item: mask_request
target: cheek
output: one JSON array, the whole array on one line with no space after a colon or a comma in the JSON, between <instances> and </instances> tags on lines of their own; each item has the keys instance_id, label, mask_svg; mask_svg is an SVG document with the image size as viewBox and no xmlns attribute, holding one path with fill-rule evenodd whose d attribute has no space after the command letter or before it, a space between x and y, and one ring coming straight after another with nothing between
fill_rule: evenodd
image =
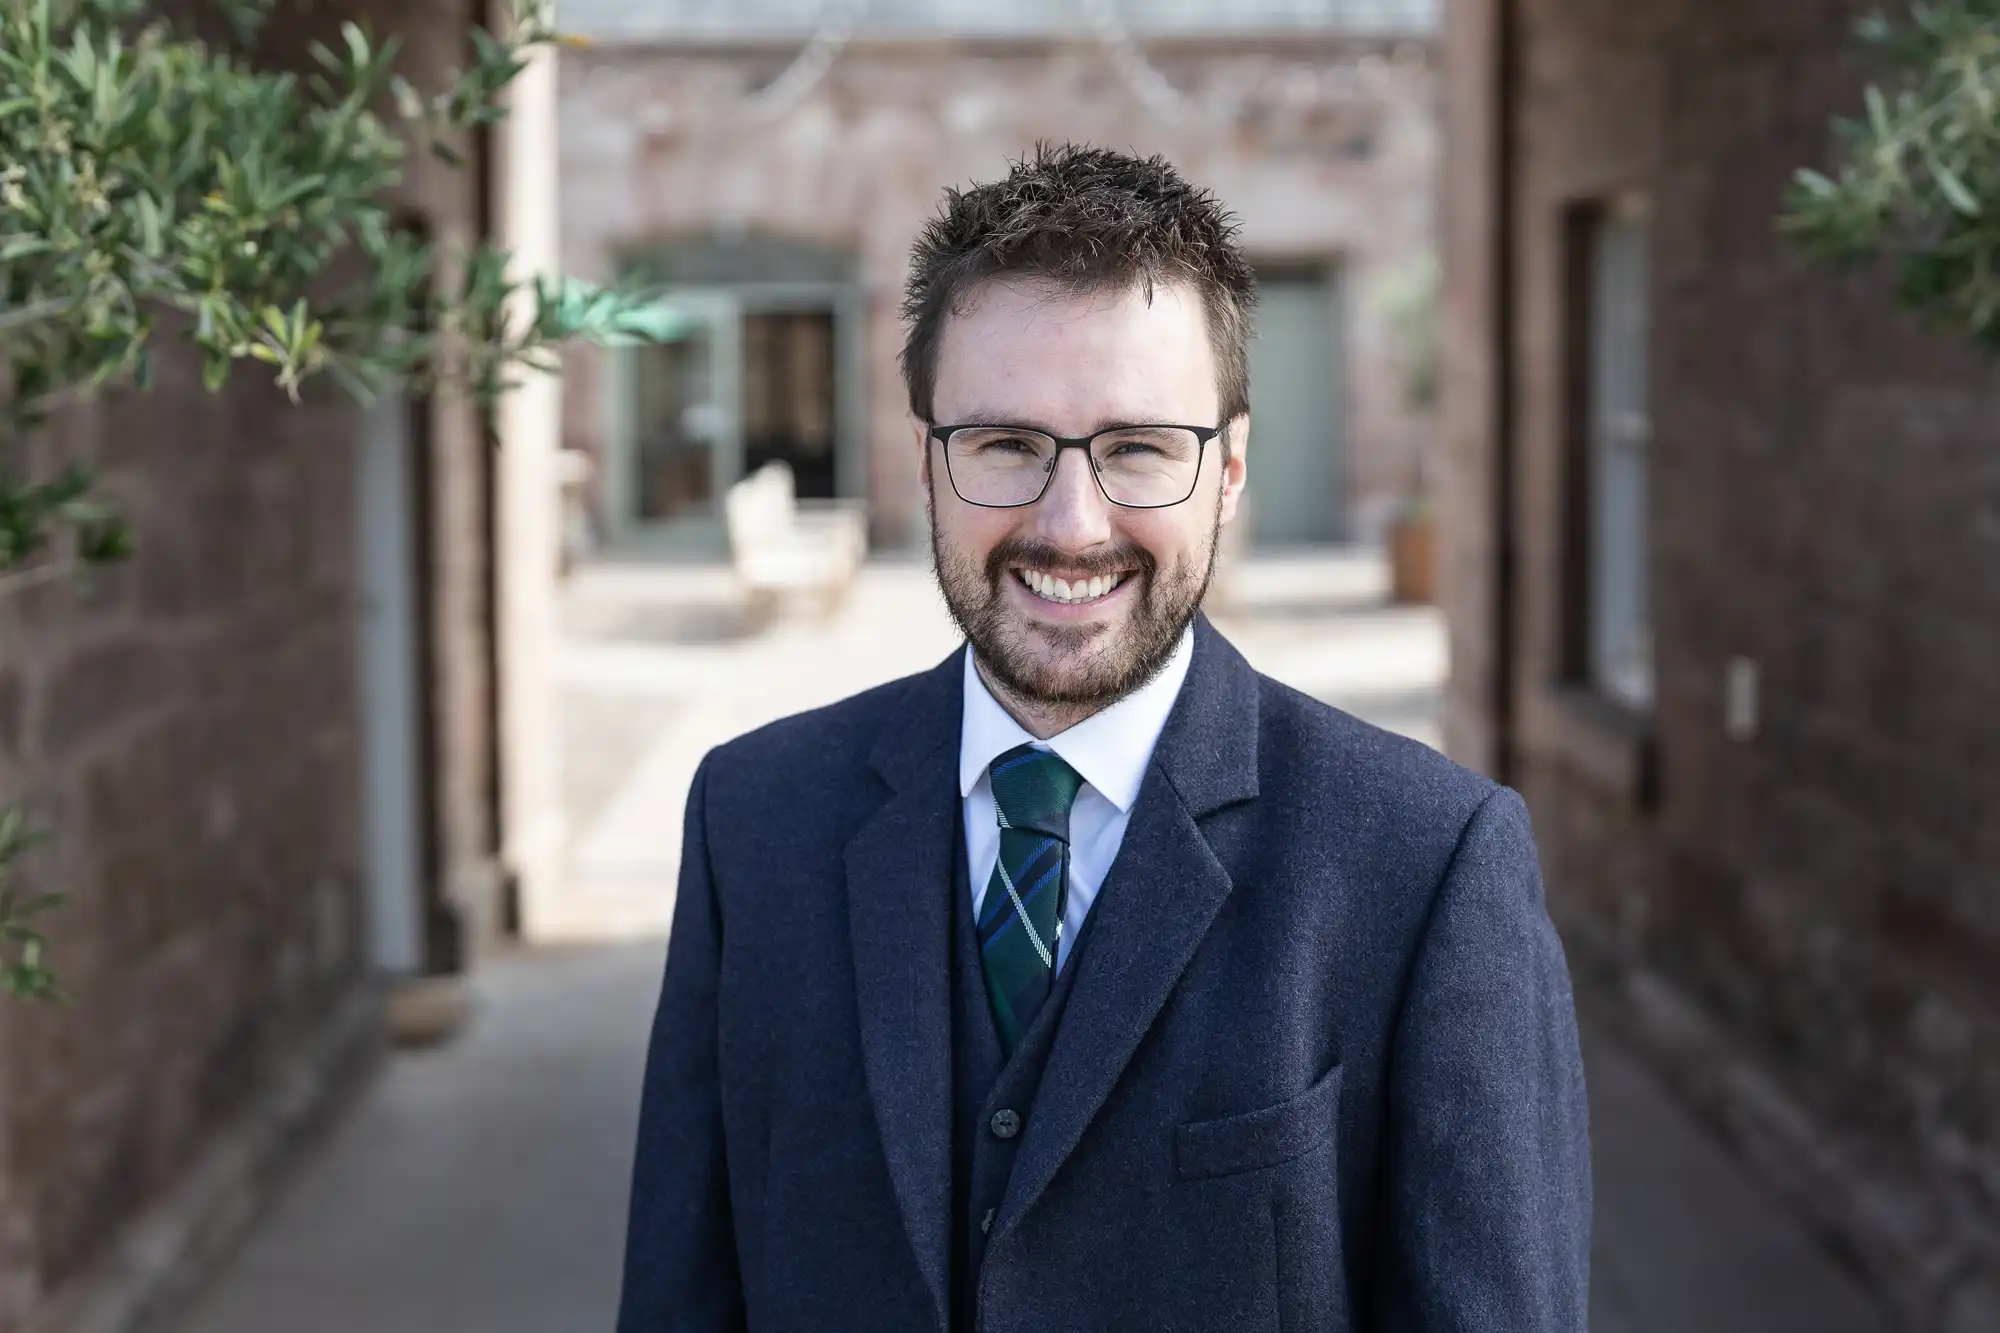
<instances>
[{"instance_id":1,"label":"cheek","mask_svg":"<svg viewBox=\"0 0 2000 1333\"><path fill-rule=\"evenodd\" d=\"M1019 525L1018 518L1006 511L988 509L967 505L950 495L939 497L935 521L939 534L947 546L961 555L979 562Z\"/></svg>"},{"instance_id":2,"label":"cheek","mask_svg":"<svg viewBox=\"0 0 2000 1333\"><path fill-rule=\"evenodd\" d=\"M1127 544L1143 549L1153 556L1162 570L1170 569L1190 552L1201 550L1206 534L1185 519L1190 503L1153 514L1133 514L1119 525L1119 534Z\"/></svg>"}]
</instances>

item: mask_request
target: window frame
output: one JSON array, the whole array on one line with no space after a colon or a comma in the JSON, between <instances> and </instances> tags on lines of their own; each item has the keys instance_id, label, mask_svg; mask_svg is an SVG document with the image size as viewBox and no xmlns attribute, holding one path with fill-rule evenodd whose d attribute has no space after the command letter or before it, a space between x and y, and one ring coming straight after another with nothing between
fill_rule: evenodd
<instances>
[{"instance_id":1,"label":"window frame","mask_svg":"<svg viewBox=\"0 0 2000 1333\"><path fill-rule=\"evenodd\" d=\"M1634 190L1582 202L1567 209L1563 229L1566 343L1561 493L1562 536L1559 683L1636 718L1650 717L1658 695L1654 653L1650 506L1652 494L1652 234L1650 201ZM1637 547L1607 558L1602 544L1611 480L1605 460L1615 448L1635 456L1637 499L1625 507L1639 516L1628 528ZM1607 268L1606 243L1612 237L1636 246L1621 292L1636 308L1637 331L1619 348L1619 331L1609 327ZM1625 609L1614 617L1636 624L1644 659L1633 678L1619 681L1606 639L1606 609L1622 598ZM1611 392L1636 394L1637 408L1623 402L1606 409L1607 381ZM1623 570L1628 587L1605 586Z\"/></svg>"}]
</instances>

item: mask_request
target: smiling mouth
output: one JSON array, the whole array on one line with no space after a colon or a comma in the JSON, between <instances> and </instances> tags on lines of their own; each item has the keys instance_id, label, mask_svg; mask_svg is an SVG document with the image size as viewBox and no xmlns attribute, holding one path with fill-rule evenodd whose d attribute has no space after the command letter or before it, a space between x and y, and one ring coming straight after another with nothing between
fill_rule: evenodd
<instances>
[{"instance_id":1,"label":"smiling mouth","mask_svg":"<svg viewBox=\"0 0 2000 1333\"><path fill-rule=\"evenodd\" d=\"M1129 577L1130 570L1109 575L1067 580L1034 569L1016 569L1014 573L1023 586L1040 599L1062 605L1080 605L1096 601L1108 595Z\"/></svg>"}]
</instances>

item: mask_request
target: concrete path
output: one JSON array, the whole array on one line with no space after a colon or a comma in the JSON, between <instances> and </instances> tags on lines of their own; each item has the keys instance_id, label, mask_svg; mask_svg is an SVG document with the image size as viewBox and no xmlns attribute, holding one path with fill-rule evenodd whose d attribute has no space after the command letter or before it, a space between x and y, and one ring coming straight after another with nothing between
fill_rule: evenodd
<instances>
[{"instance_id":1,"label":"concrete path","mask_svg":"<svg viewBox=\"0 0 2000 1333\"><path fill-rule=\"evenodd\" d=\"M395 1055L379 1082L295 1180L232 1265L179 1325L179 1333L610 1333L614 1321L627 1189L646 1034L664 955L660 943L545 948L491 959L474 978L475 1014L465 1031L448 1047Z\"/></svg>"},{"instance_id":2,"label":"concrete path","mask_svg":"<svg viewBox=\"0 0 2000 1333\"><path fill-rule=\"evenodd\" d=\"M474 980L477 1018L453 1046L395 1057L381 1082L306 1171L179 1333L608 1333L614 1314L626 1188L645 1038L661 964L686 781L706 747L761 722L937 662L954 638L921 566L873 566L841 616L827 625L790 621L758 636L743 633L723 571L595 566L573 585L562 665L568 702L567 780L577 844L564 900L541 906L547 935L578 942L522 950L491 961ZM1591 1319L1595 1333L1886 1333L1887 1326L1844 1274L1683 1115L1643 1069L1596 1036L1584 1014L1598 1192ZM1323 553L1259 561L1241 572L1217 621L1261 669L1362 715L1435 743L1445 642L1434 612L1382 605L1382 569L1366 555Z\"/></svg>"},{"instance_id":3,"label":"concrete path","mask_svg":"<svg viewBox=\"0 0 2000 1333\"><path fill-rule=\"evenodd\" d=\"M1591 1306L1591 1333L1889 1333L1891 1325L1874 1301L1680 1108L1650 1073L1596 1031L1584 1013L1584 1051L1591 1110L1595 1198Z\"/></svg>"}]
</instances>

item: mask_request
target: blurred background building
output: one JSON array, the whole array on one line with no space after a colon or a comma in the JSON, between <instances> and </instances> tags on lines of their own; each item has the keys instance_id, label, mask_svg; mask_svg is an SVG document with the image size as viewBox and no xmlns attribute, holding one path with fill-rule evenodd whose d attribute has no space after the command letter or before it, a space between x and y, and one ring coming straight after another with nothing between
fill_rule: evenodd
<instances>
[{"instance_id":1,"label":"blurred background building","mask_svg":"<svg viewBox=\"0 0 2000 1333\"><path fill-rule=\"evenodd\" d=\"M1792 172L1828 163L1833 119L1858 115L1866 67L1853 37L1859 5L1791 1L1457 0L1446 28L1446 461L1452 663L1445 731L1452 754L1521 787L1533 808L1551 893L1590 1011L1618 1027L1763 1180L1886 1294L1903 1327L1959 1333L2000 1329L2000 571L2000 401L1993 363L1956 330L1928 331L1894 303L1888 266L1844 275L1806 262L1774 226Z\"/></svg>"},{"instance_id":2,"label":"blurred background building","mask_svg":"<svg viewBox=\"0 0 2000 1333\"><path fill-rule=\"evenodd\" d=\"M730 484L772 458L791 464L801 496L864 499L877 546L919 544L924 522L897 356L902 336L898 311L909 246L947 188L996 178L1039 140L1086 142L1166 157L1236 210L1263 284L1262 334L1253 351L1254 536L1266 544L1378 536L1389 510L1421 486L1428 406L1396 328L1401 292L1421 284L1431 251L1436 165L1432 0L1148 0L1144 3L940 0L676 2L664 0L565 0L562 22L593 45L563 54L560 99L562 257L566 272L595 281L643 273L688 317L682 336L659 347L568 356L563 440L595 461L597 529L611 546L720 551L717 501Z\"/></svg>"}]
</instances>

